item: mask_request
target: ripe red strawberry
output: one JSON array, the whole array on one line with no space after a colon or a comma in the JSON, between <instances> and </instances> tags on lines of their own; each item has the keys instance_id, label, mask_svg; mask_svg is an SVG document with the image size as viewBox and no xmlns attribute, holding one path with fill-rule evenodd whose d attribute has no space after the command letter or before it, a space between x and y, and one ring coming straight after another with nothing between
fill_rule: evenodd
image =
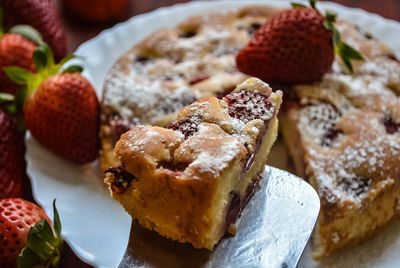
<instances>
[{"instance_id":1,"label":"ripe red strawberry","mask_svg":"<svg viewBox=\"0 0 400 268\"><path fill-rule=\"evenodd\" d=\"M4 24L6 29L18 24L27 24L35 28L42 34L44 41L48 43L54 51L55 59L58 61L66 55L67 49L67 41L65 32L54 0L0 0L0 4L3 8L4 12Z\"/></svg>"},{"instance_id":2,"label":"ripe red strawberry","mask_svg":"<svg viewBox=\"0 0 400 268\"><path fill-rule=\"evenodd\" d=\"M278 82L290 84L307 83L315 81L319 79L326 73L330 71L334 58L335 49L337 51L346 65L351 69L350 59L361 60L362 56L352 48L346 44L340 41L340 34L333 25L336 15L329 12L325 18L315 7L315 1L310 0L312 8L308 8L302 5L295 4L296 8L291 9L280 12L261 26L247 46L240 51L236 59L237 67L240 71L250 75L258 77L268 82Z\"/></svg>"},{"instance_id":3,"label":"ripe red strawberry","mask_svg":"<svg viewBox=\"0 0 400 268\"><path fill-rule=\"evenodd\" d=\"M105 21L118 18L126 11L130 1L128 0L87 0L83 1L77 0L63 0L62 2L63 6L68 12L88 21Z\"/></svg>"},{"instance_id":4,"label":"ripe red strawberry","mask_svg":"<svg viewBox=\"0 0 400 268\"><path fill-rule=\"evenodd\" d=\"M81 74L82 68L78 66L72 66L60 73L61 65L71 57L68 57L59 64L54 64L51 52L47 45L43 44L34 52L35 63L38 70L38 74L33 74L23 69L16 67L10 67L5 69L6 73L15 81L27 85L27 96L24 103L23 111L25 124L27 128L36 139L48 149L61 156L73 162L80 164L91 162L97 157L99 141L98 136L98 126L99 106L98 99L94 90L90 83Z\"/></svg>"},{"instance_id":5,"label":"ripe red strawberry","mask_svg":"<svg viewBox=\"0 0 400 268\"><path fill-rule=\"evenodd\" d=\"M23 193L22 183L26 175L25 171L26 165L24 157L25 151L25 147L22 133L18 129L16 122L11 116L0 109L0 199L12 197L22 197Z\"/></svg>"},{"instance_id":6,"label":"ripe red strawberry","mask_svg":"<svg viewBox=\"0 0 400 268\"><path fill-rule=\"evenodd\" d=\"M16 267L18 261L18 267L32 267L36 265L49 265L44 267L53 267L58 261L60 253L60 249L62 242L60 221L54 204L54 232L50 226L51 222L45 213L44 210L32 203L19 198L0 199L0 267L7 268L12 268Z\"/></svg>"},{"instance_id":7,"label":"ripe red strawberry","mask_svg":"<svg viewBox=\"0 0 400 268\"><path fill-rule=\"evenodd\" d=\"M9 33L3 35L0 22L0 92L6 92L14 95L20 86L15 83L4 73L3 68L7 66L19 66L33 72L37 71L33 63L33 53L37 46L42 41L39 33L31 27L23 25L13 27Z\"/></svg>"}]
</instances>

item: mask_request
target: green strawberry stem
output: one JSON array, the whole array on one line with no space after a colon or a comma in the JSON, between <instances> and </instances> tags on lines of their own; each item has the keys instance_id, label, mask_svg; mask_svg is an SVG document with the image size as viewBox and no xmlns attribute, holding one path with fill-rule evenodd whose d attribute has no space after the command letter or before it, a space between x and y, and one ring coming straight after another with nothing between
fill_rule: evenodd
<instances>
[{"instance_id":1,"label":"green strawberry stem","mask_svg":"<svg viewBox=\"0 0 400 268\"><path fill-rule=\"evenodd\" d=\"M59 262L63 244L63 240L61 234L61 225L59 216L54 199L53 204L53 214L54 218L53 223L53 229L45 219L42 219L31 228L28 234L28 244L20 253L17 258L17 267L22 268L28 268L37 266L48 267L56 267Z\"/></svg>"},{"instance_id":2,"label":"green strawberry stem","mask_svg":"<svg viewBox=\"0 0 400 268\"><path fill-rule=\"evenodd\" d=\"M325 29L332 32L333 36L332 38L333 40L334 52L339 55L339 56L349 71L353 74L353 67L351 61L354 60L359 61L364 59L360 53L355 49L346 43L341 40L341 36L339 31L334 25L338 14L332 11L328 10L326 13L324 24ZM317 0L310 0L310 5L312 8L317 10L316 5ZM306 5L299 3L292 3L293 8L302 7L307 7Z\"/></svg>"},{"instance_id":3,"label":"green strawberry stem","mask_svg":"<svg viewBox=\"0 0 400 268\"><path fill-rule=\"evenodd\" d=\"M62 66L68 61L76 57L72 55L67 56L63 59L57 64L54 61L53 53L49 47L46 43L42 42L36 49L33 54L33 60L35 65L38 72L37 73L33 73L19 67L4 67L5 72L11 80L18 84L25 86L26 87L20 90L26 92L20 95L24 96L22 97L28 96L34 92L40 85L44 81L49 77L56 75L60 73L69 72L80 72L84 69L78 65L72 65L62 71Z\"/></svg>"}]
</instances>

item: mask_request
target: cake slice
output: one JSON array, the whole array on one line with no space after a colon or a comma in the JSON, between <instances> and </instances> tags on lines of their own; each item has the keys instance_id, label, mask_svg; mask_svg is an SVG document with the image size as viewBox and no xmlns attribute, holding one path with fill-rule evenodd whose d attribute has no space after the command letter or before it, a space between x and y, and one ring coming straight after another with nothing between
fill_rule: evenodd
<instances>
[{"instance_id":1,"label":"cake slice","mask_svg":"<svg viewBox=\"0 0 400 268\"><path fill-rule=\"evenodd\" d=\"M313 236L312 256L316 259L332 254L342 248L356 245L369 238L399 215L400 179L400 100L399 96L400 80L400 63L389 47L349 23L339 22L338 26L345 41L350 42L362 52L365 61L356 63L353 75L345 72L339 60L335 63L333 72L326 75L322 81L309 85L299 85L292 88L292 93L298 98L293 101L285 101L285 109L280 119L283 136L293 160L298 175L310 182L318 192L321 202L320 214Z\"/></svg>"},{"instance_id":2,"label":"cake slice","mask_svg":"<svg viewBox=\"0 0 400 268\"><path fill-rule=\"evenodd\" d=\"M194 247L212 250L227 230L232 233L236 232L234 223L254 191L261 177L271 147L276 139L278 122L277 117L282 95L280 91L274 93L268 85L255 78L250 78L220 100L214 97L204 98L179 111L177 120L166 128L154 126L138 126L122 135L115 148L115 154L122 164L106 170L106 180L113 198L120 202L133 219L137 219L142 226L174 240L191 243Z\"/></svg>"}]
</instances>

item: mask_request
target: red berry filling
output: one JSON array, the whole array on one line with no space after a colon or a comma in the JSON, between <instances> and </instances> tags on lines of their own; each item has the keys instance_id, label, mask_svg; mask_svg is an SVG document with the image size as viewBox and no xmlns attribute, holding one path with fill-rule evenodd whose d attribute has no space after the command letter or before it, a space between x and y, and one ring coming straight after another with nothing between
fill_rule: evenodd
<instances>
[{"instance_id":1,"label":"red berry filling","mask_svg":"<svg viewBox=\"0 0 400 268\"><path fill-rule=\"evenodd\" d=\"M241 199L238 193L234 191L231 191L229 194L229 200L227 212L226 217L226 225L227 227L231 224L235 223L240 214L241 210Z\"/></svg>"},{"instance_id":2,"label":"red berry filling","mask_svg":"<svg viewBox=\"0 0 400 268\"><path fill-rule=\"evenodd\" d=\"M368 192L372 180L363 176L356 175L350 178L343 178L339 179L338 183L338 187L342 190L354 196L360 196L360 195Z\"/></svg>"},{"instance_id":3,"label":"red berry filling","mask_svg":"<svg viewBox=\"0 0 400 268\"><path fill-rule=\"evenodd\" d=\"M335 128L331 128L326 131L326 132L323 136L321 140L321 145L324 146L332 146L333 141L339 136L339 134L343 133L342 131Z\"/></svg>"},{"instance_id":4,"label":"red berry filling","mask_svg":"<svg viewBox=\"0 0 400 268\"><path fill-rule=\"evenodd\" d=\"M112 174L115 178L111 186L113 191L118 193L122 193L128 188L131 183L136 177L132 174L127 171L123 165L118 165L120 166L110 168L103 172L106 174Z\"/></svg>"},{"instance_id":5,"label":"red berry filling","mask_svg":"<svg viewBox=\"0 0 400 268\"><path fill-rule=\"evenodd\" d=\"M197 34L195 30L188 30L190 31L185 31L179 34L179 37L184 38L189 38L193 37Z\"/></svg>"},{"instance_id":6,"label":"red berry filling","mask_svg":"<svg viewBox=\"0 0 400 268\"><path fill-rule=\"evenodd\" d=\"M191 118L183 118L176 122L166 127L169 129L171 129L176 131L180 131L185 137L185 139L187 139L195 134L198 130L198 117L195 117Z\"/></svg>"},{"instance_id":7,"label":"red berry filling","mask_svg":"<svg viewBox=\"0 0 400 268\"><path fill-rule=\"evenodd\" d=\"M242 90L227 95L223 98L229 105L228 112L231 117L238 119L246 123L252 120L256 119L269 120L273 115L274 109L270 100L264 95L258 92L254 92Z\"/></svg>"},{"instance_id":8,"label":"red berry filling","mask_svg":"<svg viewBox=\"0 0 400 268\"><path fill-rule=\"evenodd\" d=\"M383 119L383 123L386 129L386 132L389 134L395 134L393 133L399 132L400 128L400 123L396 122L393 118L393 117L387 114L386 114Z\"/></svg>"},{"instance_id":9,"label":"red berry filling","mask_svg":"<svg viewBox=\"0 0 400 268\"><path fill-rule=\"evenodd\" d=\"M249 34L249 35L253 35L261 26L261 24L257 23L252 23L247 30Z\"/></svg>"},{"instance_id":10,"label":"red berry filling","mask_svg":"<svg viewBox=\"0 0 400 268\"><path fill-rule=\"evenodd\" d=\"M199 75L191 79L189 82L190 85L193 85L200 82L210 78L211 77L207 74L201 74L203 75Z\"/></svg>"}]
</instances>

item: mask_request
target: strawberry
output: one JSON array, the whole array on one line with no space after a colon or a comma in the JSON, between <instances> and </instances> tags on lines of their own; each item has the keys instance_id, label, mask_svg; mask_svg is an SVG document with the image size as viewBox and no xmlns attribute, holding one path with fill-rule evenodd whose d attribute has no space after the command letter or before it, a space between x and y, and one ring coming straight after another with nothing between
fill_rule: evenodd
<instances>
[{"instance_id":1,"label":"strawberry","mask_svg":"<svg viewBox=\"0 0 400 268\"><path fill-rule=\"evenodd\" d=\"M42 44L34 51L34 60L38 73L34 74L28 71L18 67L8 67L4 69L12 80L25 86L26 96L23 108L24 121L27 128L36 139L48 149L61 156L73 162L80 164L91 162L97 157L99 141L97 133L98 129L99 104L97 96L91 84L81 75L82 67L73 65L62 71L61 70L62 65L72 57L67 57L58 64L54 63L53 57L50 49L46 44Z\"/></svg>"},{"instance_id":2,"label":"strawberry","mask_svg":"<svg viewBox=\"0 0 400 268\"><path fill-rule=\"evenodd\" d=\"M83 1L77 0L63 0L62 3L66 11L83 19L90 21L95 21L99 22L102 21L106 21L119 18L122 14L126 11L130 1L128 0L87 0Z\"/></svg>"},{"instance_id":3,"label":"strawberry","mask_svg":"<svg viewBox=\"0 0 400 268\"><path fill-rule=\"evenodd\" d=\"M15 120L7 113L4 110L0 109L0 199L11 197L22 197L23 193L22 183L26 175L25 171L26 165L24 157L25 149L23 137L22 133L19 131Z\"/></svg>"},{"instance_id":4,"label":"strawberry","mask_svg":"<svg viewBox=\"0 0 400 268\"><path fill-rule=\"evenodd\" d=\"M54 216L54 231L51 226L51 222L45 213L44 210L32 203L19 198L0 199L0 267L8 268L21 267L33 267L37 265L43 265L40 267L55 267L59 261L60 251L63 241L61 235L61 227L59 217L55 205L55 201L53 202Z\"/></svg>"},{"instance_id":5,"label":"strawberry","mask_svg":"<svg viewBox=\"0 0 400 268\"><path fill-rule=\"evenodd\" d=\"M340 41L340 32L333 26L337 15L332 12L327 12L326 18L315 8L316 0L310 0L311 8L305 6L300 4L292 4L295 8L283 11L279 13L262 25L248 45L239 52L236 58L237 67L241 72L258 77L268 82L277 82L289 84L308 83L318 80L326 73L330 71L334 58L334 53L337 52L352 73L352 66L350 60L363 60L362 56L355 50L344 42Z\"/></svg>"},{"instance_id":6,"label":"strawberry","mask_svg":"<svg viewBox=\"0 0 400 268\"><path fill-rule=\"evenodd\" d=\"M4 10L4 23L6 28L9 28L17 24L26 24L31 26L38 30L42 34L44 41L50 44L54 52L55 58L58 61L66 55L67 49L67 40L64 28L61 21L59 13L54 0L0 0L0 4Z\"/></svg>"},{"instance_id":7,"label":"strawberry","mask_svg":"<svg viewBox=\"0 0 400 268\"><path fill-rule=\"evenodd\" d=\"M35 30L29 26L25 25L14 26L14 27L10 29L9 33L3 34L3 29L1 24L2 12L0 7L0 92L10 93L14 95L20 86L10 80L2 69L7 66L18 66L29 70L34 73L36 69L33 63L33 53L36 48L42 41L40 34Z\"/></svg>"}]
</instances>

